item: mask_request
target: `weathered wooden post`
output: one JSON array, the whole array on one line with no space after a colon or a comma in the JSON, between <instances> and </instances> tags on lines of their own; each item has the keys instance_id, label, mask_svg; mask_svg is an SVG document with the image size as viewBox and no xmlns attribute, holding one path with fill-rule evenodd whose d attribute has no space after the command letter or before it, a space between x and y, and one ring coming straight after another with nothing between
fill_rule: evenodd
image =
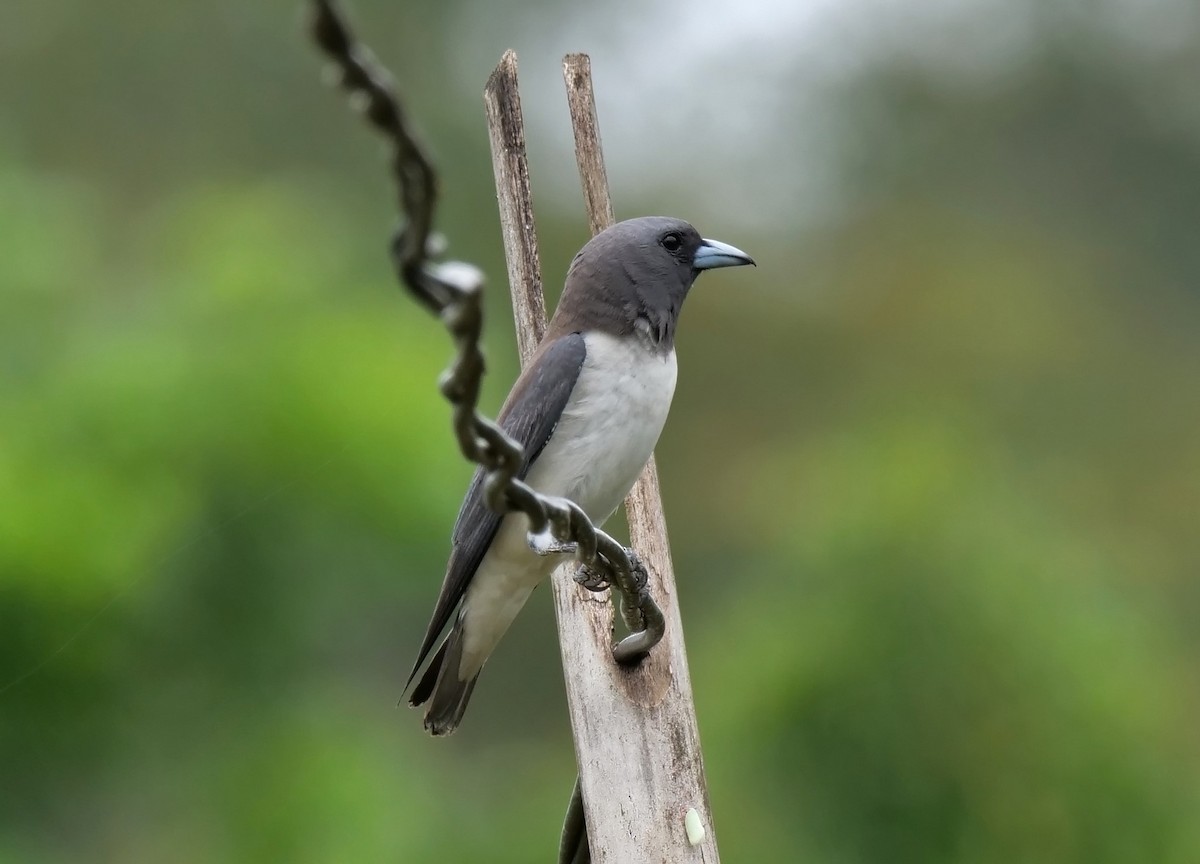
<instances>
[{"instance_id":1,"label":"weathered wooden post","mask_svg":"<svg viewBox=\"0 0 1200 864\"><path fill-rule=\"evenodd\" d=\"M607 592L596 594L579 587L572 578L574 563L556 570L552 582L569 708L580 775L579 785L592 860L617 864L718 861L669 547L653 456L626 501L631 543L650 573L649 589L666 617L666 636L638 666L624 667L614 663L611 642L615 614ZM517 77L517 56L509 50L491 75L484 94L521 363L527 362L544 331L546 320ZM574 131L577 157L591 231L595 234L614 222L603 159L587 54L571 54L564 59L563 69Z\"/></svg>"}]
</instances>

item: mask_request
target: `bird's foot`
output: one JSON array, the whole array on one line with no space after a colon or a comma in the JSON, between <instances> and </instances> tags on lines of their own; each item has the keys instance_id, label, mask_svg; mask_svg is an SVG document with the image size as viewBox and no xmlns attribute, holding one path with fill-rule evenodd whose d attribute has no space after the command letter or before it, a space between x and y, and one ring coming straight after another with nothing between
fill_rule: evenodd
<instances>
[{"instance_id":1,"label":"bird's foot","mask_svg":"<svg viewBox=\"0 0 1200 864\"><path fill-rule=\"evenodd\" d=\"M586 564L580 564L573 577L576 583L590 591L597 592L606 590L612 586L605 576ZM632 565L631 573L635 592L638 596L645 591L649 579L648 572L634 549L626 547L625 552ZM632 602L637 599L632 594L628 599Z\"/></svg>"},{"instance_id":2,"label":"bird's foot","mask_svg":"<svg viewBox=\"0 0 1200 864\"><path fill-rule=\"evenodd\" d=\"M530 531L527 535L527 544L534 553L540 556L555 554L576 554L577 544L573 542L564 542L557 539L553 534L548 523L545 528L539 532Z\"/></svg>"},{"instance_id":3,"label":"bird's foot","mask_svg":"<svg viewBox=\"0 0 1200 864\"><path fill-rule=\"evenodd\" d=\"M625 551L632 565L632 575L635 586L639 594L645 592L649 581L649 575L647 569L637 553L632 547L626 547Z\"/></svg>"},{"instance_id":4,"label":"bird's foot","mask_svg":"<svg viewBox=\"0 0 1200 864\"><path fill-rule=\"evenodd\" d=\"M579 585L589 591L596 592L600 592L609 589L609 583L602 574L594 570L586 564L581 563L574 574L574 581Z\"/></svg>"}]
</instances>

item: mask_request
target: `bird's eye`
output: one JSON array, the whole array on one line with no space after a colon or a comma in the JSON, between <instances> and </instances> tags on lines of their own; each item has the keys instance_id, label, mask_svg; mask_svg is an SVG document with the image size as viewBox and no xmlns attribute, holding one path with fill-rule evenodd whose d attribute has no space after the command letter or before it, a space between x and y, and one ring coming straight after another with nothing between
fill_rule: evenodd
<instances>
[{"instance_id":1,"label":"bird's eye","mask_svg":"<svg viewBox=\"0 0 1200 864\"><path fill-rule=\"evenodd\" d=\"M663 237L661 244L666 250L673 253L678 251L682 247L682 242L678 234L670 233Z\"/></svg>"}]
</instances>

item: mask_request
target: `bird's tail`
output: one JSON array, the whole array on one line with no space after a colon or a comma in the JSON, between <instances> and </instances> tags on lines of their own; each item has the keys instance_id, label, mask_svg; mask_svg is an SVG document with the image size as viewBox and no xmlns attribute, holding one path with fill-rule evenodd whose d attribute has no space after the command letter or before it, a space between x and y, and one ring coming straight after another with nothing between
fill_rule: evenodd
<instances>
[{"instance_id":1,"label":"bird's tail","mask_svg":"<svg viewBox=\"0 0 1200 864\"><path fill-rule=\"evenodd\" d=\"M460 617L432 659L417 685L409 696L409 705L415 707L428 702L423 722L426 730L436 736L450 734L457 728L462 718L478 677L478 671L465 681L459 678L463 647L463 623Z\"/></svg>"}]
</instances>

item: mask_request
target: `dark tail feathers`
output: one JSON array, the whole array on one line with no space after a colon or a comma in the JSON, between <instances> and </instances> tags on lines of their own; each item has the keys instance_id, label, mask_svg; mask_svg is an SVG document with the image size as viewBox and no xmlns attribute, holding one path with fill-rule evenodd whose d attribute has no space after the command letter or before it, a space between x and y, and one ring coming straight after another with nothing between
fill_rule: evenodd
<instances>
[{"instance_id":1,"label":"dark tail feathers","mask_svg":"<svg viewBox=\"0 0 1200 864\"><path fill-rule=\"evenodd\" d=\"M458 680L458 670L461 664L463 645L462 623L458 621L431 660L424 673L409 697L409 705L415 707L429 702L424 718L424 728L434 736L450 734L457 728L462 718L478 677L478 673L467 681Z\"/></svg>"}]
</instances>

